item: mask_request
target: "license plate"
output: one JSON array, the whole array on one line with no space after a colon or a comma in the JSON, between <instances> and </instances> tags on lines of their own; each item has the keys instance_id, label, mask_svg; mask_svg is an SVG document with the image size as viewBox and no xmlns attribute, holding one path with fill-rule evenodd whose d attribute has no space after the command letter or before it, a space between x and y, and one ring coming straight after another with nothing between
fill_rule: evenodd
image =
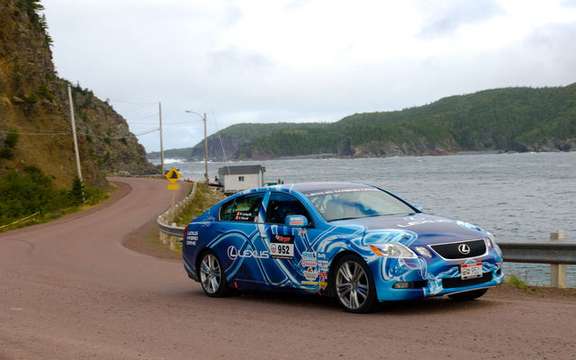
<instances>
[{"instance_id":1,"label":"license plate","mask_svg":"<svg viewBox=\"0 0 576 360\"><path fill-rule=\"evenodd\" d=\"M478 277L482 277L483 273L482 270L482 263L477 263L475 264L461 264L460 267L461 279L464 280L478 278Z\"/></svg>"}]
</instances>

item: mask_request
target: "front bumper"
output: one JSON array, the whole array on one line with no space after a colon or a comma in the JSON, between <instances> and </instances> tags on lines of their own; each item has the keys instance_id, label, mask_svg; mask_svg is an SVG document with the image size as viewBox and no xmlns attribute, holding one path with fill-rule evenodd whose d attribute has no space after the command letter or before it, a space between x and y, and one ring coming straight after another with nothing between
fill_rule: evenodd
<instances>
[{"instance_id":1,"label":"front bumper","mask_svg":"<svg viewBox=\"0 0 576 360\"><path fill-rule=\"evenodd\" d=\"M370 264L377 293L377 300L382 301L409 300L440 296L486 288L494 287L502 283L503 279L502 264L502 258L496 252L491 252L480 258L457 260L446 260L435 257L428 259L421 258L413 259L390 259L382 258ZM465 263L476 263L482 261L483 277L467 280L460 280L460 264Z\"/></svg>"}]
</instances>

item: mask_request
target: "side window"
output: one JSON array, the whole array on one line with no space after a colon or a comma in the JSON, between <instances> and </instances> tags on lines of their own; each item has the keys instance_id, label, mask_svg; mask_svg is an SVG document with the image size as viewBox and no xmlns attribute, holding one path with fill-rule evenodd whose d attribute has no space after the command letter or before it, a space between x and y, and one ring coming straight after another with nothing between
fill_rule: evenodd
<instances>
[{"instance_id":1,"label":"side window","mask_svg":"<svg viewBox=\"0 0 576 360\"><path fill-rule=\"evenodd\" d=\"M312 220L303 204L297 199L294 196L282 193L272 193L269 200L266 213L266 222L273 224L285 224L285 218L289 215L301 215L305 216L311 225Z\"/></svg>"},{"instance_id":2,"label":"side window","mask_svg":"<svg viewBox=\"0 0 576 360\"><path fill-rule=\"evenodd\" d=\"M245 177L243 176L239 176L238 179L239 182L244 182L245 181Z\"/></svg>"},{"instance_id":3,"label":"side window","mask_svg":"<svg viewBox=\"0 0 576 360\"><path fill-rule=\"evenodd\" d=\"M248 195L237 198L223 205L220 210L220 221L232 221L253 222L257 221L258 211L263 197L262 193L257 195Z\"/></svg>"}]
</instances>

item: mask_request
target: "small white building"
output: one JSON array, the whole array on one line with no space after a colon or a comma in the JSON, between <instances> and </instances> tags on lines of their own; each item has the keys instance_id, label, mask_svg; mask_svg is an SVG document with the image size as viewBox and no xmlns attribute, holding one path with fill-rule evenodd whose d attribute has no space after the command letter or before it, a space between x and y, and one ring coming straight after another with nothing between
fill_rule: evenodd
<instances>
[{"instance_id":1,"label":"small white building","mask_svg":"<svg viewBox=\"0 0 576 360\"><path fill-rule=\"evenodd\" d=\"M264 177L265 167L258 165L241 165L239 166L226 166L218 169L218 182L223 189L223 193L233 193L255 187L260 187L264 186Z\"/></svg>"}]
</instances>

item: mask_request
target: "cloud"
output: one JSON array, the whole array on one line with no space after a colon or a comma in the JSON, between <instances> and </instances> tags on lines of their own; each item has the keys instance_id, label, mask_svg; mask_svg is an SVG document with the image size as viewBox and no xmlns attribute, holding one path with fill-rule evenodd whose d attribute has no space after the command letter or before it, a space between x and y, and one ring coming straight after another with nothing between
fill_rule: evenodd
<instances>
[{"instance_id":1,"label":"cloud","mask_svg":"<svg viewBox=\"0 0 576 360\"><path fill-rule=\"evenodd\" d=\"M110 98L115 108L128 119L131 129L137 133L157 127L158 100L163 102L166 148L192 146L202 138L202 122L183 111L188 109L209 114L209 133L238 122L334 121L355 112L394 110L428 103L444 96L472 92L488 88L523 85L542 86L564 85L575 81L576 9L567 7L559 0L536 0L528 2L511 0L435 1L418 0L395 2L376 0L277 0L273 1L241 0L133 0L113 1L44 0L50 31L54 41L55 61L61 76L92 89L103 99ZM158 133L140 137L147 150L158 150Z\"/></svg>"},{"instance_id":2,"label":"cloud","mask_svg":"<svg viewBox=\"0 0 576 360\"><path fill-rule=\"evenodd\" d=\"M443 1L427 2L421 5L427 14L425 22L421 30L420 35L426 37L432 37L446 35L455 31L460 27L464 25L485 21L495 16L503 13L503 10L495 0L445 0Z\"/></svg>"},{"instance_id":3,"label":"cloud","mask_svg":"<svg viewBox=\"0 0 576 360\"><path fill-rule=\"evenodd\" d=\"M214 70L218 72L225 71L242 71L242 72L258 70L258 69L273 66L272 62L262 54L250 51L245 51L235 48L228 48L224 49L213 51L208 54L208 58L209 66Z\"/></svg>"}]
</instances>

